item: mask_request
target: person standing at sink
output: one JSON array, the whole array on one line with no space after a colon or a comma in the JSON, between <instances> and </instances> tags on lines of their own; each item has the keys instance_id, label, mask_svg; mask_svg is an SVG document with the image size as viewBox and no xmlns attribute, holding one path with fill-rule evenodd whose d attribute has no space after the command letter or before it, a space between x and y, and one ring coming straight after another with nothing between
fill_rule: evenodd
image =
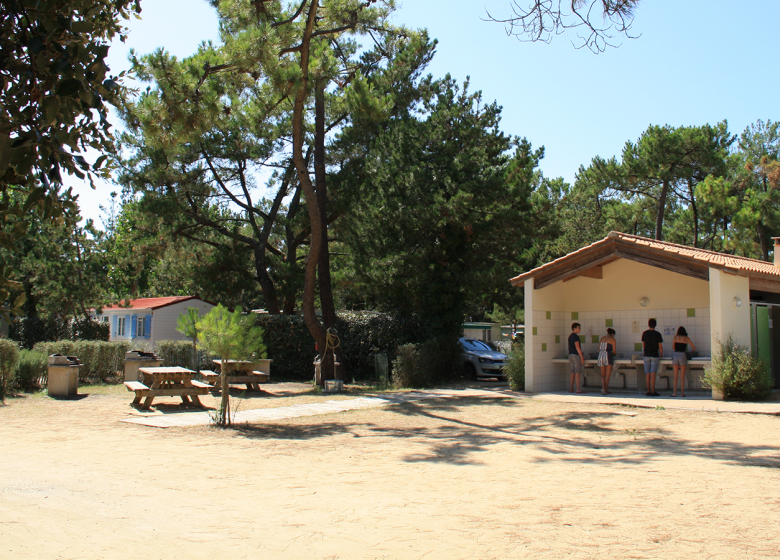
<instances>
[{"instance_id":1,"label":"person standing at sink","mask_svg":"<svg viewBox=\"0 0 780 560\"><path fill-rule=\"evenodd\" d=\"M660 396L655 390L656 376L658 372L660 362L660 358L663 354L663 338L660 332L655 330L657 323L656 319L652 318L648 320L648 329L642 335L642 344L644 359L644 368L646 376L647 396Z\"/></svg>"},{"instance_id":2,"label":"person standing at sink","mask_svg":"<svg viewBox=\"0 0 780 560\"><path fill-rule=\"evenodd\" d=\"M584 366L585 359L581 347L579 335L581 328L580 323L572 323L572 332L568 338L568 354L570 370L570 393L574 392L575 382L576 380L576 393L586 393L581 390L580 381Z\"/></svg>"},{"instance_id":3,"label":"person standing at sink","mask_svg":"<svg viewBox=\"0 0 780 560\"><path fill-rule=\"evenodd\" d=\"M610 379L614 363L614 356L616 349L615 330L608 327L606 336L601 337L599 344L599 351L597 364L600 368L601 372L601 379L602 385L601 394L605 395L611 393L608 389Z\"/></svg>"},{"instance_id":4,"label":"person standing at sink","mask_svg":"<svg viewBox=\"0 0 780 560\"><path fill-rule=\"evenodd\" d=\"M673 339L673 354L672 358L674 377L674 381L672 397L676 397L678 378L678 369L679 371L681 396L685 397L684 389L685 381L685 374L688 364L686 351L689 344L693 352L697 350L688 335L686 330L683 326L679 326L676 336Z\"/></svg>"}]
</instances>

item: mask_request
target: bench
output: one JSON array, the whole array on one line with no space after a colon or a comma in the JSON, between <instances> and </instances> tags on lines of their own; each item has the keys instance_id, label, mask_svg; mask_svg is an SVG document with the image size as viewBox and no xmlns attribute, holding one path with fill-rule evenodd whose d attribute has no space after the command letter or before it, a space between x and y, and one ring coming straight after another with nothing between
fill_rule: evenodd
<instances>
[{"instance_id":1,"label":"bench","mask_svg":"<svg viewBox=\"0 0 780 560\"><path fill-rule=\"evenodd\" d=\"M133 401L133 405L139 405L143 397L145 401L141 408L146 409L150 407L154 397L161 396L179 396L185 404L191 402L202 407L198 395L206 395L213 386L194 380L190 381L192 387L178 387L153 389L142 383L137 381L123 382L129 392L135 392L135 397Z\"/></svg>"}]
</instances>

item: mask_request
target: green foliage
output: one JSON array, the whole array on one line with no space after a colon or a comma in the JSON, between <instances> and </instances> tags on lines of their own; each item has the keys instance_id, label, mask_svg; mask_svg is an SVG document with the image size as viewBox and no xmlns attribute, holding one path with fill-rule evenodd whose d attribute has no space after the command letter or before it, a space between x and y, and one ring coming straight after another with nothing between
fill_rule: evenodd
<instances>
[{"instance_id":1,"label":"green foliage","mask_svg":"<svg viewBox=\"0 0 780 560\"><path fill-rule=\"evenodd\" d=\"M43 0L32 2L9 0L0 4L0 84L0 188L3 196L0 205L0 245L11 252L26 233L30 211L37 211L47 220L59 221L64 212L75 211L75 200L70 191L60 191L63 181L62 172L92 181L94 176L110 177L110 169L104 165L113 146L108 119L108 105L118 105L123 91L118 78L110 75L106 60L110 42L123 31L118 21L140 10L137 0ZM7 270L0 270L0 303L7 299L11 290L20 286L7 284ZM92 165L79 152L88 147L103 152Z\"/></svg>"},{"instance_id":2,"label":"green foliage","mask_svg":"<svg viewBox=\"0 0 780 560\"><path fill-rule=\"evenodd\" d=\"M19 346L16 342L5 339L0 339L0 401L3 401L12 385L19 360L20 351Z\"/></svg>"},{"instance_id":3,"label":"green foliage","mask_svg":"<svg viewBox=\"0 0 780 560\"><path fill-rule=\"evenodd\" d=\"M37 316L16 318L11 324L9 338L19 342L22 348L29 349L33 348L37 343L70 339L71 340L87 340L108 341L110 326L106 323L101 323L90 318L78 318L74 320L68 320L55 315L42 318Z\"/></svg>"},{"instance_id":4,"label":"green foliage","mask_svg":"<svg viewBox=\"0 0 780 560\"><path fill-rule=\"evenodd\" d=\"M496 103L483 104L481 94L468 92L468 82L461 88L449 77L429 85L430 90L415 115L404 115L388 124L358 161L346 167L339 181L361 194L354 202L354 213L339 232L353 259L345 269L338 285L346 292L346 304L425 316L432 335L451 333L461 324L470 297L489 310L501 292L519 297L508 285L506 263L511 259L520 236L511 230L526 227L521 223L534 166L542 155L523 143L515 180L507 181L505 175L511 160L508 152L515 142L499 130L501 108Z\"/></svg>"},{"instance_id":5,"label":"green foliage","mask_svg":"<svg viewBox=\"0 0 780 560\"><path fill-rule=\"evenodd\" d=\"M45 353L21 349L19 357L19 361L16 373L15 383L15 387L24 392L33 392L39 390L46 381L48 370L48 357Z\"/></svg>"},{"instance_id":6,"label":"green foliage","mask_svg":"<svg viewBox=\"0 0 780 560\"><path fill-rule=\"evenodd\" d=\"M711 367L707 368L703 379L705 386L714 388L723 393L724 398L738 400L760 400L770 396L772 388L772 380L771 375L762 361L752 355L749 348L734 341L730 333L726 339L717 341L717 350L713 353Z\"/></svg>"},{"instance_id":7,"label":"green foliage","mask_svg":"<svg viewBox=\"0 0 780 560\"><path fill-rule=\"evenodd\" d=\"M507 379L512 390L521 391L525 391L525 346L524 342L516 342L512 344L512 348L508 355L507 361L503 371Z\"/></svg>"},{"instance_id":8,"label":"green foliage","mask_svg":"<svg viewBox=\"0 0 780 560\"><path fill-rule=\"evenodd\" d=\"M343 351L344 368L348 376L357 380L375 380L374 359L375 354L386 354L390 363L394 360L398 346L410 342L422 342L430 338L430 331L420 316L403 316L396 314L373 312L343 312L337 314L336 326ZM268 357L273 359L272 370L275 379L310 380L313 376L313 360L316 352L302 315L282 315L258 314L256 321L265 328L264 341L268 348Z\"/></svg>"},{"instance_id":9,"label":"green foliage","mask_svg":"<svg viewBox=\"0 0 780 560\"><path fill-rule=\"evenodd\" d=\"M80 341L61 340L54 342L45 342L37 343L32 350L48 356L55 354L77 356L82 363L79 373L79 380L85 382L112 381L123 375L125 353L130 349L130 344L126 342Z\"/></svg>"}]
</instances>

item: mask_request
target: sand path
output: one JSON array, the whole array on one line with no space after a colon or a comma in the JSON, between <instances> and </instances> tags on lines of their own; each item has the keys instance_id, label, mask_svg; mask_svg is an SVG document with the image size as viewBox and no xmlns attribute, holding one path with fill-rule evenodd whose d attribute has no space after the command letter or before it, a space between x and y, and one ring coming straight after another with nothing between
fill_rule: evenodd
<instances>
[{"instance_id":1,"label":"sand path","mask_svg":"<svg viewBox=\"0 0 780 560\"><path fill-rule=\"evenodd\" d=\"M195 558L329 559L648 558L780 558L780 418L773 416L647 409L514 398L498 393L416 401L385 407L259 423L225 431L204 427L158 429L119 422L131 412L128 395L122 387L93 392L79 401L59 401L43 397L12 399L0 412L0 558ZM276 399L253 399L245 408L328 400L333 397L305 394L306 386L279 385Z\"/></svg>"}]
</instances>

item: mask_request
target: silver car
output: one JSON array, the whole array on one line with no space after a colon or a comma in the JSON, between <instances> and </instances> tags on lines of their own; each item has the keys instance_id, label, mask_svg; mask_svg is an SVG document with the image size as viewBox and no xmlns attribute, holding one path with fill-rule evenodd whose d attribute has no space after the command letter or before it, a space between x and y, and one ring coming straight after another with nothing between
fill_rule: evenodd
<instances>
[{"instance_id":1,"label":"silver car","mask_svg":"<svg viewBox=\"0 0 780 560\"><path fill-rule=\"evenodd\" d=\"M464 369L467 377L476 380L480 378L487 377L505 379L503 371L507 358L505 354L496 351L485 342L480 340L465 337L458 339L463 351Z\"/></svg>"}]
</instances>

